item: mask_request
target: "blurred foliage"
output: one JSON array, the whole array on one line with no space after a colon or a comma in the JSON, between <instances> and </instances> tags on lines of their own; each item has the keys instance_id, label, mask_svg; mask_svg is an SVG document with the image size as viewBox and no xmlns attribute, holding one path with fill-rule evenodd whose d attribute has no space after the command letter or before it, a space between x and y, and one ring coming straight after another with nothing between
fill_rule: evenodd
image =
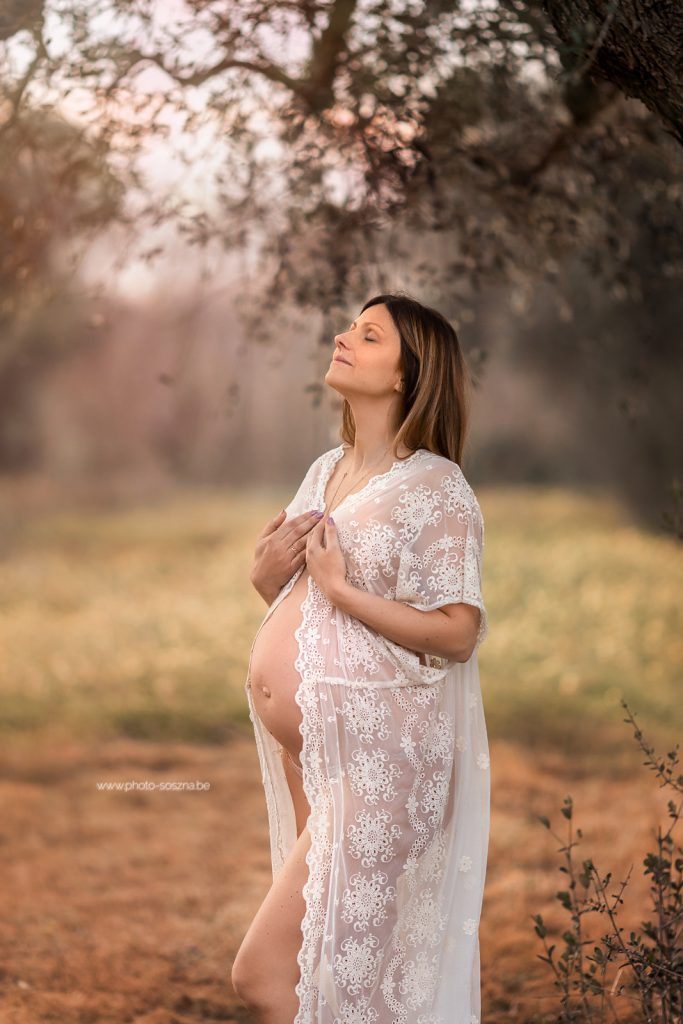
<instances>
[{"instance_id":1,"label":"blurred foliage","mask_svg":"<svg viewBox=\"0 0 683 1024\"><path fill-rule=\"evenodd\" d=\"M681 226L680 151L645 107L627 102L611 83L590 79L585 50L595 57L596 31L591 18L566 41L558 38L540 3L499 2L465 6L437 0L420 4L402 0L242 0L185 0L160 20L155 0L120 3L67 1L55 9L46 1L31 28L16 35L31 56L20 102L34 103L48 83L59 95L86 94L94 101L80 112L99 139L131 160L151 132L167 137L174 116L189 136L212 123L215 133L208 146L225 141L219 163L205 167L223 217L208 217L189 203L187 230L196 242L216 234L232 245L249 240L274 267L272 302L278 303L286 286L305 303L348 305L349 291L362 289L364 267L377 257L388 223L409 242L416 231L446 232L453 240L453 259L445 267L440 253L422 269L426 279L439 272L447 293L464 301L480 278L555 274L557 258L567 249L584 250L606 285L624 278L637 290L637 266L628 263L642 218ZM641 168L638 218L624 215L619 196L626 154L643 146L650 166ZM668 277L680 283L683 271L680 234L666 253ZM609 29L649 30L644 15L635 28L623 11L610 14ZM649 47L666 46L665 33L657 18ZM46 15L58 20L59 33L46 29ZM12 77L8 47L4 79ZM13 100L23 79L15 72Z\"/></svg>"},{"instance_id":2,"label":"blurred foliage","mask_svg":"<svg viewBox=\"0 0 683 1024\"><path fill-rule=\"evenodd\" d=\"M0 34L7 41L0 54L5 158L13 164L16 149L6 131L24 112L73 101L91 144L134 192L147 188L138 163L163 139L190 173L201 166L201 189L146 208L150 224L174 216L190 244L215 242L248 255L252 284L242 292L241 315L251 340L272 338L284 302L314 310L325 346L351 307L373 291L392 286L397 267L412 289L460 324L471 321L475 294L492 282L510 286L520 336L531 297L543 283L556 299L530 353L532 363L546 367L550 390L570 376L577 391L590 379L599 382L587 413L599 435L608 434L614 409L621 410L626 430L649 468L623 491L654 525L672 495L671 529L680 533L680 403L659 403L658 384L679 372L683 260L683 151L674 138L679 89L675 62L668 59L680 28L681 10L668 2L658 11L632 2L574 5L507 0L474 4L402 0L184 0L160 16L156 0L9 4ZM605 480L619 487L621 474L606 467ZM657 113L623 94L641 95Z\"/></svg>"},{"instance_id":3,"label":"blurred foliage","mask_svg":"<svg viewBox=\"0 0 683 1024\"><path fill-rule=\"evenodd\" d=\"M57 360L89 341L97 326L74 278L74 260L78 263L87 236L100 229L118 214L122 188L108 168L100 146L89 142L79 130L50 111L29 111L4 125L0 140L0 465L4 468L25 464L37 455L30 404L31 392L41 376Z\"/></svg>"}]
</instances>

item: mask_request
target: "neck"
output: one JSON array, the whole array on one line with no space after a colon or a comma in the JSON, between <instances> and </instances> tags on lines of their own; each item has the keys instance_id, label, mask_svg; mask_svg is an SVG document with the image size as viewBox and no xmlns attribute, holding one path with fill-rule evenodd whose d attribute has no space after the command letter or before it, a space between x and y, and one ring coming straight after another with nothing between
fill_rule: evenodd
<instances>
[{"instance_id":1,"label":"neck","mask_svg":"<svg viewBox=\"0 0 683 1024\"><path fill-rule=\"evenodd\" d=\"M394 458L391 450L398 427L394 422L396 411L396 404L394 400L388 405L375 399L363 401L355 398L349 401L355 424L355 436L352 450L351 463L355 470L362 470L363 467ZM402 443L397 450L398 457L402 458L410 454L410 450Z\"/></svg>"}]
</instances>

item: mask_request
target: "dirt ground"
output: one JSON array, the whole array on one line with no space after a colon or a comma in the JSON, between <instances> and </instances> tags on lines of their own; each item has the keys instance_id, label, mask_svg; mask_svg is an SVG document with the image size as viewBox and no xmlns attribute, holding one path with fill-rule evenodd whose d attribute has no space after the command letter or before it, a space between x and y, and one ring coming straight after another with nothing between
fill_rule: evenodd
<instances>
[{"instance_id":1,"label":"dirt ground","mask_svg":"<svg viewBox=\"0 0 683 1024\"><path fill-rule=\"evenodd\" d=\"M230 971L233 955L271 880L266 810L256 750L251 732L238 730L225 746L166 745L121 740L91 747L71 742L10 745L0 755L0 905L0 988L3 1024L125 1024L184 1024L249 1021L231 990ZM576 824L584 831L576 858L592 856L603 874L610 869L616 882L634 865L622 923L637 924L647 913L647 885L642 876L642 857L655 846L651 831L664 819L665 798L632 744L629 774L616 772L612 778L506 743L491 744L492 824L481 931L482 1024L533 1022L559 1005L549 968L536 959L543 951L530 916L541 911L548 924L564 928L569 922L553 895L567 886L557 842L534 816L546 813L559 837L566 838L566 820L558 813L566 793L574 798ZM209 782L208 791L116 791L97 789L99 782Z\"/></svg>"}]
</instances>

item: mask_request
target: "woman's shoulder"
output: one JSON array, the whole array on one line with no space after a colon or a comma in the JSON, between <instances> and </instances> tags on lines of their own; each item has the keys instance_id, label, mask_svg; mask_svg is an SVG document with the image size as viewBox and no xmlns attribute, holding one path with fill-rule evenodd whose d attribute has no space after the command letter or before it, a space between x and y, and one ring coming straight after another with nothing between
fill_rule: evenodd
<instances>
[{"instance_id":1,"label":"woman's shoulder","mask_svg":"<svg viewBox=\"0 0 683 1024\"><path fill-rule=\"evenodd\" d=\"M338 445L323 452L315 457L304 474L304 481L311 482L318 478L319 474L328 467L330 463L334 461L344 446Z\"/></svg>"},{"instance_id":2,"label":"woman's shoulder","mask_svg":"<svg viewBox=\"0 0 683 1024\"><path fill-rule=\"evenodd\" d=\"M420 449L421 456L417 461L414 477L416 486L423 486L433 490L438 489L461 507L481 512L474 490L467 479L459 463L427 449Z\"/></svg>"},{"instance_id":3,"label":"woman's shoulder","mask_svg":"<svg viewBox=\"0 0 683 1024\"><path fill-rule=\"evenodd\" d=\"M343 444L338 444L318 455L313 461L311 465L311 470L315 469L319 469L325 466L330 461L332 461L342 454L344 446Z\"/></svg>"}]
</instances>

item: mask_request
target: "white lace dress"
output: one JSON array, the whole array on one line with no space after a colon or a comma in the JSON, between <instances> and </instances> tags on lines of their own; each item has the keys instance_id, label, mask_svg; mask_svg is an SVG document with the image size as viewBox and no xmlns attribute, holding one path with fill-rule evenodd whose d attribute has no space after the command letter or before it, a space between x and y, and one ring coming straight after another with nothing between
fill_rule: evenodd
<instances>
[{"instance_id":1,"label":"white lace dress","mask_svg":"<svg viewBox=\"0 0 683 1024\"><path fill-rule=\"evenodd\" d=\"M490 794L489 752L476 653L488 630L481 586L485 529L480 507L458 464L421 448L336 506L334 516L350 582L360 589L425 610L462 601L482 609L476 650L466 663L415 654L331 605L311 576L301 608L296 667L301 679L295 698L301 709L303 788L311 808L308 824L311 837L300 952L299 1010L293 1024L480 1024L479 930L488 846ZM267 801L274 878L297 839L294 811L277 743L255 714L248 671L246 689ZM345 446L340 445L316 458L286 510L289 517L324 505L325 486ZM295 584L300 568L276 596L261 625Z\"/></svg>"}]
</instances>

